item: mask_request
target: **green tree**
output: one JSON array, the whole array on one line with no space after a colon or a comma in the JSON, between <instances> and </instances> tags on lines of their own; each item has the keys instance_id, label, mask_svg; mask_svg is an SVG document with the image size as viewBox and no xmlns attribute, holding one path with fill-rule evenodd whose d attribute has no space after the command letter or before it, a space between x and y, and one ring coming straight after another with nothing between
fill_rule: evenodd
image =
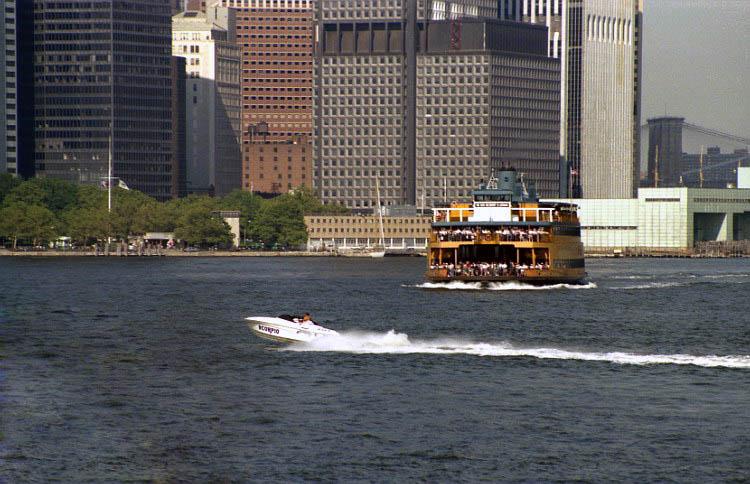
<instances>
[{"instance_id":1,"label":"green tree","mask_svg":"<svg viewBox=\"0 0 750 484\"><path fill-rule=\"evenodd\" d=\"M67 211L65 215L65 221L70 237L76 242L87 246L91 240L105 240L113 235L110 216L106 207L80 207Z\"/></svg>"},{"instance_id":2,"label":"green tree","mask_svg":"<svg viewBox=\"0 0 750 484\"><path fill-rule=\"evenodd\" d=\"M21 184L21 180L13 175L6 173L0 173L0 204L1 206L6 196L16 187Z\"/></svg>"},{"instance_id":3,"label":"green tree","mask_svg":"<svg viewBox=\"0 0 750 484\"><path fill-rule=\"evenodd\" d=\"M240 236L242 240L248 237L251 219L257 216L264 203L264 199L258 195L245 191L239 190L235 190L224 197L219 201L219 205L222 210L236 210L240 211Z\"/></svg>"},{"instance_id":4,"label":"green tree","mask_svg":"<svg viewBox=\"0 0 750 484\"><path fill-rule=\"evenodd\" d=\"M194 246L213 246L218 245L222 246L231 244L232 238L230 227L219 217L212 215L211 211L205 206L196 205L188 208L180 214L176 226L174 233L176 238Z\"/></svg>"},{"instance_id":5,"label":"green tree","mask_svg":"<svg viewBox=\"0 0 750 484\"><path fill-rule=\"evenodd\" d=\"M22 203L30 205L44 205L45 192L39 185L31 180L28 180L23 182L11 190L9 194L5 197L4 204L8 205L16 203Z\"/></svg>"},{"instance_id":6,"label":"green tree","mask_svg":"<svg viewBox=\"0 0 750 484\"><path fill-rule=\"evenodd\" d=\"M288 247L297 247L303 245L307 239L307 233L304 219L305 215L339 214L348 213L347 208L336 205L323 205L308 188L300 187L288 193L264 202L259 211L257 216L252 219L248 231L250 237L257 241L262 241L268 248L277 245Z\"/></svg>"},{"instance_id":7,"label":"green tree","mask_svg":"<svg viewBox=\"0 0 750 484\"><path fill-rule=\"evenodd\" d=\"M107 192L96 186L90 185L82 185L78 187L76 200L74 204L71 208L107 208Z\"/></svg>"},{"instance_id":8,"label":"green tree","mask_svg":"<svg viewBox=\"0 0 750 484\"><path fill-rule=\"evenodd\" d=\"M17 248L18 239L26 239L31 241L35 246L53 239L57 236L55 215L48 209L40 205L34 205L23 202L13 202L5 205L0 211L0 234L13 240L13 249Z\"/></svg>"},{"instance_id":9,"label":"green tree","mask_svg":"<svg viewBox=\"0 0 750 484\"><path fill-rule=\"evenodd\" d=\"M154 199L141 192L134 190L126 190L118 188L114 188L112 194L112 210L111 217L114 236L126 241L129 235L141 235L150 230L148 226L148 213L154 210L158 202Z\"/></svg>"},{"instance_id":10,"label":"green tree","mask_svg":"<svg viewBox=\"0 0 750 484\"><path fill-rule=\"evenodd\" d=\"M46 207L54 213L58 214L70 207L74 206L77 200L78 187L74 183L64 180L44 177L46 178L35 178L28 181L41 189L43 193L43 202Z\"/></svg>"},{"instance_id":11,"label":"green tree","mask_svg":"<svg viewBox=\"0 0 750 484\"><path fill-rule=\"evenodd\" d=\"M143 213L144 232L173 232L176 226L178 210L168 202L164 203L155 202L143 207Z\"/></svg>"},{"instance_id":12,"label":"green tree","mask_svg":"<svg viewBox=\"0 0 750 484\"><path fill-rule=\"evenodd\" d=\"M288 199L279 201L272 201L264 205L257 216L251 221L249 234L254 240L263 242L267 248L277 245L285 247L295 247L304 243L307 239L306 229L299 205Z\"/></svg>"}]
</instances>

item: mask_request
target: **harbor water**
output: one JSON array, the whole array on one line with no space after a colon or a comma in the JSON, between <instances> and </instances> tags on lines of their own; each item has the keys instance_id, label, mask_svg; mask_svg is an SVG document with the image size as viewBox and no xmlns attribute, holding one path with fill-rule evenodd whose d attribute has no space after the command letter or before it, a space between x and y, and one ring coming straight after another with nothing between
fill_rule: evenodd
<instances>
[{"instance_id":1,"label":"harbor water","mask_svg":"<svg viewBox=\"0 0 750 484\"><path fill-rule=\"evenodd\" d=\"M0 482L158 481L367 482L554 481L662 481L687 482L750 481L750 259L601 259L588 261L586 285L531 288L515 283L482 287L470 284L433 285L423 283L424 258L356 259L352 258L1 258L0 269ZM307 312L342 336L302 345L276 345L252 336L243 317Z\"/></svg>"}]
</instances>

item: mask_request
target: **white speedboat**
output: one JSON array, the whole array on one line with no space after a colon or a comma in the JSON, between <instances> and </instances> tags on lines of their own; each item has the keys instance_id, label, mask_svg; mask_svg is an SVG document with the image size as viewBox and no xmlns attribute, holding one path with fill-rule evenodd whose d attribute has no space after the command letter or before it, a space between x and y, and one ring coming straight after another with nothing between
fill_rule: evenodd
<instances>
[{"instance_id":1,"label":"white speedboat","mask_svg":"<svg viewBox=\"0 0 750 484\"><path fill-rule=\"evenodd\" d=\"M311 321L302 321L297 318L289 316L283 315L280 317L269 317L259 316L246 318L248 325L255 335L262 338L277 342L287 343L300 342L308 342L321 337L339 335L336 331L321 326Z\"/></svg>"}]
</instances>

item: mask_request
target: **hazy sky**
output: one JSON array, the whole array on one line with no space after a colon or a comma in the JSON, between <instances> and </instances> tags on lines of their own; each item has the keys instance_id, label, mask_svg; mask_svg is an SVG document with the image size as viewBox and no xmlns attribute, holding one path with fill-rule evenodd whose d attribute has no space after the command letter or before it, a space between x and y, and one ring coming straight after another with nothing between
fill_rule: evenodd
<instances>
[{"instance_id":1,"label":"hazy sky","mask_svg":"<svg viewBox=\"0 0 750 484\"><path fill-rule=\"evenodd\" d=\"M750 0L645 0L644 12L643 123L650 117L663 115L666 107L667 114L683 116L691 123L750 138Z\"/></svg>"}]
</instances>

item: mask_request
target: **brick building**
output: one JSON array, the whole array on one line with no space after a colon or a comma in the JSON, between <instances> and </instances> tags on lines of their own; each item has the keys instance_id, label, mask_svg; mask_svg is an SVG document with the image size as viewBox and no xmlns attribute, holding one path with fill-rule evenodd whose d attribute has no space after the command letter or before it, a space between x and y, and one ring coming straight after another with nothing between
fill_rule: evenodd
<instances>
[{"instance_id":1,"label":"brick building","mask_svg":"<svg viewBox=\"0 0 750 484\"><path fill-rule=\"evenodd\" d=\"M237 40L241 53L242 139L242 189L274 193L283 193L296 186L302 185L311 186L312 87L313 51L313 0L222 0L221 4L236 10Z\"/></svg>"}]
</instances>

